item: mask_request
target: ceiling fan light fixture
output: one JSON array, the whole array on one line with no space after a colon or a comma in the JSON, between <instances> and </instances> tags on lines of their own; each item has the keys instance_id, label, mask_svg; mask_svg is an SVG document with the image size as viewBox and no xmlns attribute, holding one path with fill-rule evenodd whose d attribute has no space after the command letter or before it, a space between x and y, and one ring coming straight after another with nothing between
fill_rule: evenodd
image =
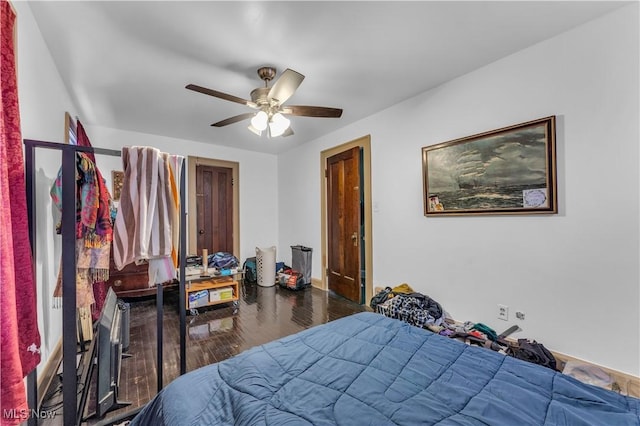
<instances>
[{"instance_id":1,"label":"ceiling fan light fixture","mask_svg":"<svg viewBox=\"0 0 640 426\"><path fill-rule=\"evenodd\" d=\"M257 135L257 136L261 136L262 132L256 128L251 124L247 127L252 133L253 133Z\"/></svg>"},{"instance_id":2,"label":"ceiling fan light fixture","mask_svg":"<svg viewBox=\"0 0 640 426\"><path fill-rule=\"evenodd\" d=\"M263 111L259 111L251 120L251 126L260 132L266 129L268 124L268 117L267 113Z\"/></svg>"},{"instance_id":3,"label":"ceiling fan light fixture","mask_svg":"<svg viewBox=\"0 0 640 426\"><path fill-rule=\"evenodd\" d=\"M290 126L290 120L285 117L279 113L275 113L269 123L270 135L273 137L281 136Z\"/></svg>"}]
</instances>

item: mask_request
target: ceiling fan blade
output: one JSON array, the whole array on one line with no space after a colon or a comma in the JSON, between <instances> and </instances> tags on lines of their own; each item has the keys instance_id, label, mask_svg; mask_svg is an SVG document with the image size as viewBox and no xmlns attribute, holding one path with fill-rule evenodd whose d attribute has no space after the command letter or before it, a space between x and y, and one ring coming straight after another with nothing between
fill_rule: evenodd
<instances>
[{"instance_id":1,"label":"ceiling fan blade","mask_svg":"<svg viewBox=\"0 0 640 426\"><path fill-rule=\"evenodd\" d=\"M246 113L234 116L218 122L211 124L211 126L220 127L221 127L241 121L252 117L256 114L252 112L250 113Z\"/></svg>"},{"instance_id":2,"label":"ceiling fan blade","mask_svg":"<svg viewBox=\"0 0 640 426\"><path fill-rule=\"evenodd\" d=\"M256 105L251 101L247 100L228 94L211 89L192 84L188 84L186 87L187 89L212 96L222 99L238 103L249 106L253 107Z\"/></svg>"},{"instance_id":3,"label":"ceiling fan blade","mask_svg":"<svg viewBox=\"0 0 640 426\"><path fill-rule=\"evenodd\" d=\"M312 106L286 105L288 106L283 107L281 111L282 114L287 114L297 116L319 117L330 118L337 118L341 117L343 110L338 108Z\"/></svg>"},{"instance_id":4,"label":"ceiling fan blade","mask_svg":"<svg viewBox=\"0 0 640 426\"><path fill-rule=\"evenodd\" d=\"M305 78L302 74L290 69L286 69L274 83L269 92L268 98L277 100L277 104L280 105L290 98Z\"/></svg>"}]
</instances>

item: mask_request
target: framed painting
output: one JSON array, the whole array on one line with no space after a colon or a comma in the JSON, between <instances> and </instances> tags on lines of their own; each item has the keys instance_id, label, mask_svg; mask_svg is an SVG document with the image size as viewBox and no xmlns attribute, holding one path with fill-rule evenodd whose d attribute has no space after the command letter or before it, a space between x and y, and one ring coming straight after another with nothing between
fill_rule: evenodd
<instances>
[{"instance_id":1,"label":"framed painting","mask_svg":"<svg viewBox=\"0 0 640 426\"><path fill-rule=\"evenodd\" d=\"M555 147L555 116L543 118L422 148L424 208L425 216L519 214L557 214L556 162Z\"/></svg>"},{"instance_id":2,"label":"framed painting","mask_svg":"<svg viewBox=\"0 0 640 426\"><path fill-rule=\"evenodd\" d=\"M113 200L118 201L120 200L120 196L123 184L124 176L124 171L112 171L112 182L113 196Z\"/></svg>"}]
</instances>

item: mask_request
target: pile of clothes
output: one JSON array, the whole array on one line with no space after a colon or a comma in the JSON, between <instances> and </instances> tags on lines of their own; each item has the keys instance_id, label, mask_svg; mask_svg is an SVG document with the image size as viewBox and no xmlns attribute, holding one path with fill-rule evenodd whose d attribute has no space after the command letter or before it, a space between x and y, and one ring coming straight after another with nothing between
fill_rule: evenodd
<instances>
[{"instance_id":1,"label":"pile of clothes","mask_svg":"<svg viewBox=\"0 0 640 426\"><path fill-rule=\"evenodd\" d=\"M496 332L491 328L481 323L474 323L470 321L467 321L461 324L457 323L448 323L441 327L431 330L444 336L463 339L469 343L490 347L492 342L497 342L505 336L498 336ZM495 345L492 349L499 350Z\"/></svg>"},{"instance_id":2,"label":"pile of clothes","mask_svg":"<svg viewBox=\"0 0 640 426\"><path fill-rule=\"evenodd\" d=\"M499 334L490 327L484 324L467 321L461 324L454 321L438 302L428 296L416 292L406 283L393 288L387 287L376 294L370 301L370 305L377 313L406 322L417 327L424 328L446 337L455 338L466 343L483 347L555 370L558 368L554 357L543 344L525 339L510 342L505 339L515 332L522 330L515 324Z\"/></svg>"},{"instance_id":3,"label":"pile of clothes","mask_svg":"<svg viewBox=\"0 0 640 426\"><path fill-rule=\"evenodd\" d=\"M408 284L404 283L394 288L387 287L373 298L370 305L378 312L386 316L404 321L417 327L426 328L430 326L439 326L444 323L446 314L442 307L438 302L426 295L416 292Z\"/></svg>"}]
</instances>

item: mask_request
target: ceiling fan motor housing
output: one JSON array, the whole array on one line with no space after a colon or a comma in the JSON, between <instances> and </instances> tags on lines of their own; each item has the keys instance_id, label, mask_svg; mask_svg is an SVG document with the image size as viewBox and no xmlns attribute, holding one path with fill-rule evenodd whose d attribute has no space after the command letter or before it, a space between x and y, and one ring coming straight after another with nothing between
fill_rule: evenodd
<instances>
[{"instance_id":1,"label":"ceiling fan motor housing","mask_svg":"<svg viewBox=\"0 0 640 426\"><path fill-rule=\"evenodd\" d=\"M264 81L265 81L265 85L275 77L276 73L276 69L272 67L262 67L257 70L257 72L260 78Z\"/></svg>"},{"instance_id":2,"label":"ceiling fan motor housing","mask_svg":"<svg viewBox=\"0 0 640 426\"><path fill-rule=\"evenodd\" d=\"M263 111L268 114L269 119L275 114L281 110L281 108L277 101L277 100L269 98L268 94L269 95L271 88L267 87L263 87L254 89L251 93L251 99L258 109Z\"/></svg>"},{"instance_id":3,"label":"ceiling fan motor housing","mask_svg":"<svg viewBox=\"0 0 640 426\"><path fill-rule=\"evenodd\" d=\"M263 87L252 90L251 95L251 100L260 108L266 105L267 106L270 104L268 96L270 89L269 87Z\"/></svg>"}]
</instances>

